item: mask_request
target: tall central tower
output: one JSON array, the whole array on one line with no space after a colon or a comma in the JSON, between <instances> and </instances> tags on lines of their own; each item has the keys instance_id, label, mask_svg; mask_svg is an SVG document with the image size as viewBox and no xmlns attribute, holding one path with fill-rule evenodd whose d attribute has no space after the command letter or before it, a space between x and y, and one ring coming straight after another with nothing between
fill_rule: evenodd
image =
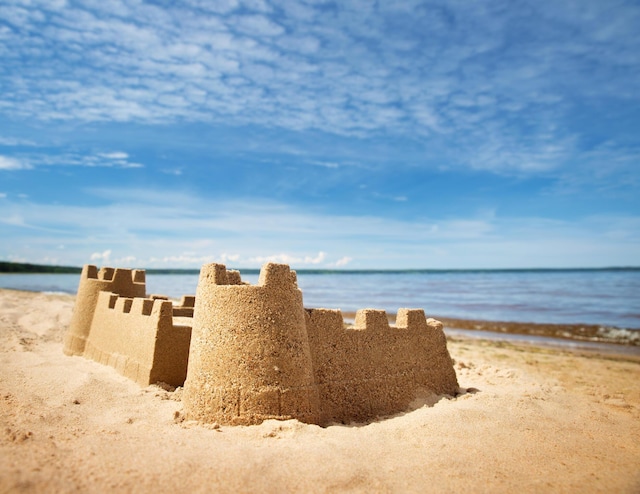
<instances>
[{"instance_id":1,"label":"tall central tower","mask_svg":"<svg viewBox=\"0 0 640 494\"><path fill-rule=\"evenodd\" d=\"M319 400L314 378L301 292L298 288L296 274L286 265L270 263L262 267L258 285L249 285L241 282L237 272L227 271L223 264L209 264L202 267L197 291L187 377L184 389L184 405L187 418L225 424L255 424L270 418L285 419L294 418L304 422L317 423L319 415Z\"/></svg>"}]
</instances>

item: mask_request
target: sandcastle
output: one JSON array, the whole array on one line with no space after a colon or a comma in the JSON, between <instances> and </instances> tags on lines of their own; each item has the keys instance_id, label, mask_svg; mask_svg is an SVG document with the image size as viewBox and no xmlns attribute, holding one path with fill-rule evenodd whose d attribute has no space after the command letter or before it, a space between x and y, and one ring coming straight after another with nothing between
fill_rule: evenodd
<instances>
[{"instance_id":1,"label":"sandcastle","mask_svg":"<svg viewBox=\"0 0 640 494\"><path fill-rule=\"evenodd\" d=\"M337 422L365 421L407 410L411 402L425 393L454 395L459 388L441 322L426 318L423 309L398 309L395 326L390 326L384 310L364 309L357 311L354 327L346 327L340 309L305 309L295 273L287 265L268 263L263 266L256 286L243 282L239 272L228 270L221 264L207 264L202 267L195 297L186 295L178 305L159 295L146 296L145 271L84 266L73 317L64 342L64 352L70 355L83 355L110 366L142 385L164 382L173 386L184 386L183 396L185 415L189 419L226 424L257 424L266 419L294 419L321 425Z\"/></svg>"}]
</instances>

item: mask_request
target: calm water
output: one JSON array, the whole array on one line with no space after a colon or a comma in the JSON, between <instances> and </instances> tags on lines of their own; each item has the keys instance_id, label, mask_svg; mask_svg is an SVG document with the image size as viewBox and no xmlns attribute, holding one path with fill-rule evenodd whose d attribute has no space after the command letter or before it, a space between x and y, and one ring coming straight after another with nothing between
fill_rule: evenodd
<instances>
[{"instance_id":1,"label":"calm water","mask_svg":"<svg viewBox=\"0 0 640 494\"><path fill-rule=\"evenodd\" d=\"M428 315L459 318L529 322L598 324L640 330L640 270L559 271L408 272L392 273L324 274L299 274L298 278L306 307L340 308L344 311L354 311L360 308L380 308L395 312L399 307L424 308ZM0 275L0 287L29 290L75 293L79 279L78 275L7 275ZM158 293L178 297L183 294L195 294L198 275L147 275L147 293ZM245 281L256 283L259 275L242 275Z\"/></svg>"}]
</instances>

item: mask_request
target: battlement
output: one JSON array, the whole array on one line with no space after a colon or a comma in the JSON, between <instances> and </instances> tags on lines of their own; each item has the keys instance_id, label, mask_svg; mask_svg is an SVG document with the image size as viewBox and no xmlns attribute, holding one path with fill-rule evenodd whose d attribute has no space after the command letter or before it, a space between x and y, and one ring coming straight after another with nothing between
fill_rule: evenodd
<instances>
[{"instance_id":1,"label":"battlement","mask_svg":"<svg viewBox=\"0 0 640 494\"><path fill-rule=\"evenodd\" d=\"M240 272L236 270L227 270L225 265L214 263L202 265L200 276L200 280L216 285L242 285L243 283L241 279Z\"/></svg>"},{"instance_id":2,"label":"battlement","mask_svg":"<svg viewBox=\"0 0 640 494\"><path fill-rule=\"evenodd\" d=\"M107 281L115 283L126 283L145 284L146 280L146 274L144 270L136 270L121 268L103 267L98 270L97 266L93 265L85 265L80 276L86 279L93 279L103 281Z\"/></svg>"},{"instance_id":3,"label":"battlement","mask_svg":"<svg viewBox=\"0 0 640 494\"><path fill-rule=\"evenodd\" d=\"M423 309L398 309L395 325L390 325L385 310L363 309L357 311L354 324L348 328L339 309L305 309L296 274L288 265L268 263L263 266L256 286L243 282L238 271L229 270L222 264L213 263L202 266L196 296L185 296L176 304L163 295L146 295L144 271L85 266L81 277L73 320L65 338L65 353L84 355L116 369L143 385L161 381L177 386L184 384L184 406L187 417L201 421L231 424L254 424L269 418L285 419L290 418L323 425L333 422L363 421L403 411L420 393L455 394L458 384L441 322L427 318Z\"/></svg>"},{"instance_id":4,"label":"battlement","mask_svg":"<svg viewBox=\"0 0 640 494\"><path fill-rule=\"evenodd\" d=\"M312 327L321 326L326 334L330 334L336 331L393 331L397 330L418 331L429 329L442 330L444 325L435 319L427 318L423 309L417 309L399 308L396 317L396 325L389 325L389 317L385 310L377 309L359 309L356 313L354 323L345 329L346 323L339 309L304 309L314 323Z\"/></svg>"},{"instance_id":5,"label":"battlement","mask_svg":"<svg viewBox=\"0 0 640 494\"><path fill-rule=\"evenodd\" d=\"M173 311L173 306L170 301L160 298L133 298L121 297L110 292L107 302L107 307L121 313L148 316L152 314L154 307L156 308L156 313L164 313L168 312L167 306Z\"/></svg>"},{"instance_id":6,"label":"battlement","mask_svg":"<svg viewBox=\"0 0 640 494\"><path fill-rule=\"evenodd\" d=\"M285 288L298 288L297 283L297 275L295 271L291 270L289 266L284 264L266 263L261 270L258 283L259 286Z\"/></svg>"},{"instance_id":7,"label":"battlement","mask_svg":"<svg viewBox=\"0 0 640 494\"><path fill-rule=\"evenodd\" d=\"M390 328L386 312L387 311L374 309L361 309L356 312L356 315L354 325L354 329L358 329L372 331L382 331L389 330Z\"/></svg>"},{"instance_id":8,"label":"battlement","mask_svg":"<svg viewBox=\"0 0 640 494\"><path fill-rule=\"evenodd\" d=\"M87 340L84 356L113 367L122 374L143 385L162 382L176 386L183 385L186 376L191 330L190 326L178 325L173 323L173 305L171 301L162 299L122 297L109 292L101 292L98 297L90 332Z\"/></svg>"},{"instance_id":9,"label":"battlement","mask_svg":"<svg viewBox=\"0 0 640 494\"><path fill-rule=\"evenodd\" d=\"M195 300L195 296L187 295L183 295L180 301L177 305L173 304L173 317L185 317L192 318L194 314Z\"/></svg>"},{"instance_id":10,"label":"battlement","mask_svg":"<svg viewBox=\"0 0 640 494\"><path fill-rule=\"evenodd\" d=\"M195 306L195 296L191 295L183 295L178 305L179 307L188 308L194 308Z\"/></svg>"},{"instance_id":11,"label":"battlement","mask_svg":"<svg viewBox=\"0 0 640 494\"><path fill-rule=\"evenodd\" d=\"M362 421L375 417L392 414L407 408L417 393L423 390L439 394L451 394L457 382L452 362L446 348L446 340L441 323L433 319L427 319L422 309L398 309L395 325L390 325L385 310L363 309L357 311L353 326L346 327L340 310L306 309L306 325L312 357L315 381L318 387L320 407L320 423Z\"/></svg>"}]
</instances>

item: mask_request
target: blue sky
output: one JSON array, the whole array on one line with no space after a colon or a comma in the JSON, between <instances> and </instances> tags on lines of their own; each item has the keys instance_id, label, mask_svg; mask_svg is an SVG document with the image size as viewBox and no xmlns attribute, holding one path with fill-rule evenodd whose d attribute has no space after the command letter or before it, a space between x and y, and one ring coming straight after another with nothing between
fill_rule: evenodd
<instances>
[{"instance_id":1,"label":"blue sky","mask_svg":"<svg viewBox=\"0 0 640 494\"><path fill-rule=\"evenodd\" d=\"M0 0L0 260L77 265L88 263L143 267L198 267L205 262L222 262L234 267L255 267L270 259L300 268L443 268L588 267L640 265L640 6L634 1L415 1L119 0Z\"/></svg>"}]
</instances>

